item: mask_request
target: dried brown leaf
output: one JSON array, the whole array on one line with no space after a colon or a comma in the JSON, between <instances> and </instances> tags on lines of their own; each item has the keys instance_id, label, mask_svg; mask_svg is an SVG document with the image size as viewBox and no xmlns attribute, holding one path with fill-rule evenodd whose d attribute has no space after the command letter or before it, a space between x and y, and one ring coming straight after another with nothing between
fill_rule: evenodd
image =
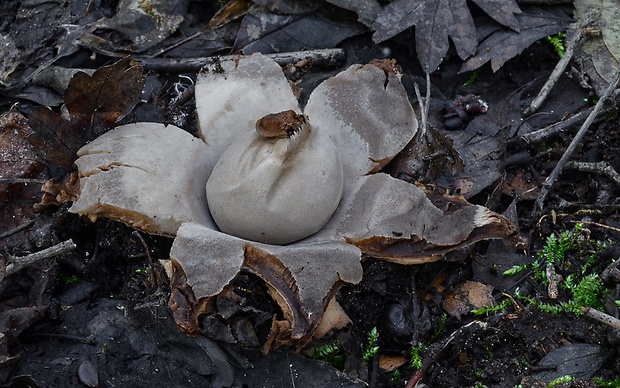
<instances>
[{"instance_id":1,"label":"dried brown leaf","mask_svg":"<svg viewBox=\"0 0 620 388\"><path fill-rule=\"evenodd\" d=\"M367 26L371 26L374 21L377 17L381 10L381 6L377 0L326 0L330 3L339 7L352 11L356 13L360 22Z\"/></svg>"},{"instance_id":2,"label":"dried brown leaf","mask_svg":"<svg viewBox=\"0 0 620 388\"><path fill-rule=\"evenodd\" d=\"M582 40L575 53L575 61L581 66L581 70L589 76L591 83L598 95L602 95L605 89L611 80L620 63L620 23L618 23L620 12L617 2L612 0L577 0L575 4L575 15L586 31L586 38Z\"/></svg>"},{"instance_id":3,"label":"dried brown leaf","mask_svg":"<svg viewBox=\"0 0 620 388\"><path fill-rule=\"evenodd\" d=\"M486 63L490 61L493 71L497 71L506 61L516 56L535 42L547 36L559 33L566 30L571 19L561 10L552 10L536 8L526 8L523 13L516 16L519 21L520 27L519 31L502 28L495 28L491 34L485 37L479 44L474 56L465 61L461 68L461 72L474 70ZM487 24L493 25L493 21L488 21Z\"/></svg>"},{"instance_id":4,"label":"dried brown leaf","mask_svg":"<svg viewBox=\"0 0 620 388\"><path fill-rule=\"evenodd\" d=\"M488 306L493 306L495 302L492 295L493 287L479 282L467 281L456 286L454 290L445 295L444 300L444 307L447 312L458 319L460 319L462 315L469 313L472 309L477 309Z\"/></svg>"},{"instance_id":5,"label":"dried brown leaf","mask_svg":"<svg viewBox=\"0 0 620 388\"><path fill-rule=\"evenodd\" d=\"M422 66L431 72L437 68L446 54L449 47L448 36L453 41L459 56L464 59L473 54L477 45L474 21L465 0L397 0L385 7L373 24L374 33L373 40L378 43L390 38L408 28L412 26L416 26L416 50ZM502 2L500 7L496 1L488 0L474 0L477 5L498 22L518 31L520 25L515 17L520 11L516 2L512 0Z\"/></svg>"},{"instance_id":6,"label":"dried brown leaf","mask_svg":"<svg viewBox=\"0 0 620 388\"><path fill-rule=\"evenodd\" d=\"M29 115L28 119L31 129L24 133L28 140L33 146L38 155L47 162L50 167L57 166L62 170L54 174L55 178L59 178L67 172L71 170L78 148L87 141L83 131L76 130L70 123L54 112L47 107L39 106Z\"/></svg>"},{"instance_id":7,"label":"dried brown leaf","mask_svg":"<svg viewBox=\"0 0 620 388\"><path fill-rule=\"evenodd\" d=\"M112 125L127 115L137 103L144 84L141 66L132 66L128 68L129 59L125 58L109 66L102 67L90 75L79 71L74 75L65 91L65 103L70 115L70 122L48 108L39 106L30 113L28 118L31 129L25 130L24 135L33 146L39 157L47 162L55 178L61 178L66 172L71 171L78 149L101 133L103 129ZM57 166L61 171L54 171Z\"/></svg>"},{"instance_id":8,"label":"dried brown leaf","mask_svg":"<svg viewBox=\"0 0 620 388\"><path fill-rule=\"evenodd\" d=\"M134 52L142 52L160 43L176 31L179 26L184 20L184 16L187 12L188 0L119 0L116 14L110 18L102 18L94 24L97 28L117 31L122 38L121 43L109 42L119 50ZM126 41L130 41L132 45L127 45Z\"/></svg>"},{"instance_id":9,"label":"dried brown leaf","mask_svg":"<svg viewBox=\"0 0 620 388\"><path fill-rule=\"evenodd\" d=\"M65 94L65 103L70 115L71 123L96 132L112 125L126 116L138 102L144 83L144 79L141 66L130 66L130 58L124 58L111 65L102 67L90 76L85 73L77 73L71 80Z\"/></svg>"},{"instance_id":10,"label":"dried brown leaf","mask_svg":"<svg viewBox=\"0 0 620 388\"><path fill-rule=\"evenodd\" d=\"M231 0L222 7L217 12L209 22L207 26L208 29L213 29L221 27L245 15L250 8L254 4L248 0Z\"/></svg>"},{"instance_id":11,"label":"dried brown leaf","mask_svg":"<svg viewBox=\"0 0 620 388\"><path fill-rule=\"evenodd\" d=\"M264 53L297 51L309 49L318 49L328 47L334 47L347 38L364 33L364 28L355 23L347 23L332 19L318 13L309 13L297 15L287 15L275 14L262 10L255 10L247 14L244 18L236 38L234 49L241 51L245 54L251 54L257 52Z\"/></svg>"},{"instance_id":12,"label":"dried brown leaf","mask_svg":"<svg viewBox=\"0 0 620 388\"><path fill-rule=\"evenodd\" d=\"M39 159L32 145L28 142L26 138L32 131L25 117L18 112L14 107L0 116L0 177L7 179L17 179L38 178L44 166ZM6 194L3 183L0 193L0 198Z\"/></svg>"}]
</instances>

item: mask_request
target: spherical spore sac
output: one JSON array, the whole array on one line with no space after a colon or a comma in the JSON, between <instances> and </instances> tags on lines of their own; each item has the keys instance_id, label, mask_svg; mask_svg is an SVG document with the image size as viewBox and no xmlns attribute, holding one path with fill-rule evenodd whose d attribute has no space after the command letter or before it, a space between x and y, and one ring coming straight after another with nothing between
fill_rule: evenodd
<instances>
[{"instance_id":1,"label":"spherical spore sac","mask_svg":"<svg viewBox=\"0 0 620 388\"><path fill-rule=\"evenodd\" d=\"M233 143L220 157L206 185L208 205L214 220L222 232L246 239L269 244L285 245L302 239L319 231L327 222L336 209L342 196L343 184L343 170L339 152L327 134L312 129L306 116L289 111L265 116L257 122L256 131L250 131Z\"/></svg>"}]
</instances>

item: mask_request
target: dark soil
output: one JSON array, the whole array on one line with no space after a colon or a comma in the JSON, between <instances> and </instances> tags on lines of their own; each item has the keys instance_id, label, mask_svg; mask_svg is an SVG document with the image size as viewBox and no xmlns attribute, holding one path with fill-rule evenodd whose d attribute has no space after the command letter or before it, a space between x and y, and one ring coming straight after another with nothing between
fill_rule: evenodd
<instances>
[{"instance_id":1,"label":"dark soil","mask_svg":"<svg viewBox=\"0 0 620 388\"><path fill-rule=\"evenodd\" d=\"M600 274L620 256L619 186L604 175L567 169L556 182L540 217L532 218L533 199L506 189L507 182L517 185L516 176L524 176L523 186L538 188L552 170L578 128L574 126L536 145L523 144L518 137L590 107L593 97L568 77L562 77L540 112L524 121L507 139L506 163L504 179L469 200L503 213L511 205L522 233L530 243L524 252L498 242L484 242L450 254L438 262L410 267L369 259L364 262L364 278L361 284L343 287L337 298L354 323L342 331L311 343L299 355L282 348L263 356L261 350L277 307L269 298L264 283L250 273L241 273L234 284L245 305L225 307L235 310L228 317L201 317L201 335L192 338L178 331L167 305L170 292L166 276L158 260L167 259L172 240L132 230L122 224L102 219L92 222L67 212L67 204L32 213L32 206L40 201L39 185L14 187L2 209L21 207L23 218L36 220L24 230L2 238L0 244L3 254L23 255L72 238L78 249L60 257L33 265L1 282L3 339L2 379L7 387L53 387L76 386L127 387L167 386L326 387L344 386L403 387L412 377L431 387L486 387L544 386L551 380L569 374L575 378L562 386L593 387L598 379L620 382L619 331L578 313L547 313L514 296L517 291L542 303L558 304L547 296L546 285L535 279L531 269L509 278L501 273L515 264L529 264L536 258L550 235L572 230L581 221L586 231L566 257L571 264L557 269L564 276L579 276L588 258L595 254L595 261L587 265L588 273ZM492 106L519 91L521 109L533 99L559 58L545 42L532 46L495 73L483 66L472 86L462 86L471 74L457 74L461 62L453 52L431 77L438 108L431 112L441 118L442 101L473 92ZM313 69L302 78L303 98L321 80L345 68L350 63L365 63L387 51L404 68L403 82L423 74L409 44L413 36L402 36L381 46L373 45L369 33L342 41L348 59L337 69ZM620 172L620 122L617 117L617 105L595 122L573 159L592 162L605 161ZM445 299L457 286L469 280L493 285L495 302L511 299L505 310L478 315L465 312L459 317L445 313ZM606 282L606 312L618 317L619 279L611 277ZM311 351L321 345L340 343L336 357L323 357L341 370L310 357ZM150 102L140 105L128 120L146 120L155 111L166 121L174 112L162 112ZM368 335L375 326L379 330L378 353L365 362L362 355L368 347ZM63 60L75 68L91 64L83 51ZM410 367L410 349L421 345L422 369ZM194 131L192 98L178 109L191 115L186 129ZM162 83L179 81L178 74L148 73ZM2 98L3 112L15 102L32 104L13 95ZM570 294L561 288L558 301L570 300ZM45 306L33 313L32 306Z\"/></svg>"}]
</instances>

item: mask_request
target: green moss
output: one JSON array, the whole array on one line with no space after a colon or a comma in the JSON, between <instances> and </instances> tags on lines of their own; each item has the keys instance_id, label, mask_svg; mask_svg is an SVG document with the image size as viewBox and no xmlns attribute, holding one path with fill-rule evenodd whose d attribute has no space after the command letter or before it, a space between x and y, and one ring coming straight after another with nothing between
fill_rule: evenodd
<instances>
[{"instance_id":1,"label":"green moss","mask_svg":"<svg viewBox=\"0 0 620 388\"><path fill-rule=\"evenodd\" d=\"M377 328L373 326L373 328L368 335L366 346L364 347L363 358L366 363L370 362L379 349L378 343L379 335Z\"/></svg>"}]
</instances>

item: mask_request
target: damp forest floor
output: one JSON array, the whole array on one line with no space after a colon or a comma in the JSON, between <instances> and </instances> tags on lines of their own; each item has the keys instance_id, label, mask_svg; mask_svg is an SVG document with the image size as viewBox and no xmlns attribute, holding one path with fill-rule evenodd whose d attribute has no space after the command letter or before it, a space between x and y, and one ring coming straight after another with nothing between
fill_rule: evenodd
<instances>
[{"instance_id":1,"label":"damp forest floor","mask_svg":"<svg viewBox=\"0 0 620 388\"><path fill-rule=\"evenodd\" d=\"M2 237L2 254L35 251L71 238L77 247L71 254L33 264L2 283L4 346L1 376L6 387L66 387L73 386L138 387L160 386L195 387L402 387L413 380L430 387L597 387L620 386L620 330L584 314L582 306L619 317L620 279L615 263L620 259L620 183L603 171L600 161L620 172L620 123L617 103L612 101L592 125L571 160L590 163L595 169L569 165L558 177L540 213L533 212L534 202L544 182L579 128L580 122L528 144L522 137L590 108L596 101L594 94L563 75L538 113L525 119L503 138L504 158L500 179L468 200L507 215L519 228L528 245L519 249L502 241L482 242L451 253L437 262L408 267L367 258L363 263L364 275L361 284L344 286L336 297L353 322L345 328L307 345L299 354L283 347L263 356L260 348L268 333L272 314L280 314L260 279L243 271L234 282L234 288L245 294L252 306L234 314L250 314L253 327L236 326L220 317L204 317L198 339L178 332L168 307L169 285L159 259L167 259L172 239L140 233L120 223L100 218L95 223L67 212L68 204L49 206L33 214L31 223L17 234ZM517 98L511 109L523 109L532 101L560 58L551 45L543 41L529 47L494 73L488 64L475 73L458 73L461 61L451 49L439 69L432 73L431 115L442 118L444 104L459 95L475 94L491 107L509 98ZM424 76L413 52L404 40L375 45L368 32L339 42L347 58L336 67L312 69L302 76L303 99L316 83L353 64L388 55L396 59L407 79L423 83ZM21 206L24 214L42 198L38 187L25 188L21 185L2 207ZM150 71L147 76L169 86L195 75ZM64 60L66 66L79 67L90 58L80 51ZM192 95L182 104L189 128L195 124ZM167 113L143 107L132 119L140 120L156 111L164 122ZM259 341L253 346L241 346L244 333L253 332ZM3 112L22 99L2 97ZM558 286L556 298L549 294L549 279ZM175 89L171 86L160 93L163 99ZM403 80L413 102L416 96ZM25 309L39 304L45 309ZM103 66L116 59L100 60ZM437 128L450 136L453 131Z\"/></svg>"}]
</instances>

